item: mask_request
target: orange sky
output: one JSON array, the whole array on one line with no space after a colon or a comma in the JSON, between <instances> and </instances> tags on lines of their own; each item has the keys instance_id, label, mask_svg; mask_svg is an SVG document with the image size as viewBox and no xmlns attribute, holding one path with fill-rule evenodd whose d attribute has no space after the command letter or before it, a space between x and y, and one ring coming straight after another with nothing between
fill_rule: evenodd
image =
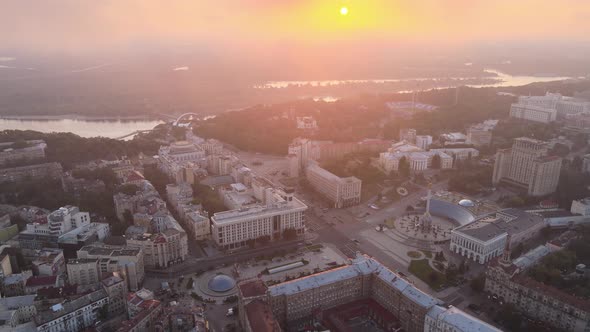
<instances>
[{"instance_id":1,"label":"orange sky","mask_svg":"<svg viewBox=\"0 0 590 332\"><path fill-rule=\"evenodd\" d=\"M267 43L323 43L327 41L342 41L369 40L390 43L412 40L446 43L473 41L526 40L589 40L590 33L590 1L586 0L311 0L57 0L48 1L27 0L4 0L0 19L0 48L52 51L92 51L123 47L144 43L166 43L193 44L217 42L263 47ZM348 6L349 13L346 17L339 14L340 6Z\"/></svg>"}]
</instances>

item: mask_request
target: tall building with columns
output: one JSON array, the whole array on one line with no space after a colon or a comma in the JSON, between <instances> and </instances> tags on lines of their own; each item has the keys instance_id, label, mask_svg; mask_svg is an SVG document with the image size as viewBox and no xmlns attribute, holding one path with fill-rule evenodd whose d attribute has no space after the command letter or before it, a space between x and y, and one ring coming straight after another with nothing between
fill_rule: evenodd
<instances>
[{"instance_id":1,"label":"tall building with columns","mask_svg":"<svg viewBox=\"0 0 590 332\"><path fill-rule=\"evenodd\" d=\"M553 193L556 189L558 184L562 161L560 157L548 155L549 151L546 142L524 137L514 139L513 148L498 150L496 157L492 181L495 185L501 182L506 182L526 189L528 195L535 196L543 196Z\"/></svg>"}]
</instances>

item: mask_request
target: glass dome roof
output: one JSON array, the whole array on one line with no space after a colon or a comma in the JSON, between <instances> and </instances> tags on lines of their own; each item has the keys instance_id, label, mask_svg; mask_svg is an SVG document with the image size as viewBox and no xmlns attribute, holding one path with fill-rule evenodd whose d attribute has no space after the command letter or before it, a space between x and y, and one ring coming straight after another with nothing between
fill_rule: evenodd
<instances>
[{"instance_id":1,"label":"glass dome roof","mask_svg":"<svg viewBox=\"0 0 590 332\"><path fill-rule=\"evenodd\" d=\"M459 201L459 205L466 207L473 207L475 205L474 202L468 199L463 199Z\"/></svg>"},{"instance_id":2,"label":"glass dome roof","mask_svg":"<svg viewBox=\"0 0 590 332\"><path fill-rule=\"evenodd\" d=\"M218 274L209 280L208 284L208 288L213 291L218 292L225 292L230 290L235 287L235 283L236 283L234 279L224 274Z\"/></svg>"}]
</instances>

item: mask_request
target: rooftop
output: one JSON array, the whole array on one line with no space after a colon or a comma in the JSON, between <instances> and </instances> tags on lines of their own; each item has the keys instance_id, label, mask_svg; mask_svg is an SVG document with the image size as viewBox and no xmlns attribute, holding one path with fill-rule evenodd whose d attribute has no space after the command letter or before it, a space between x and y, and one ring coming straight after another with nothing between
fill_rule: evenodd
<instances>
[{"instance_id":1,"label":"rooftop","mask_svg":"<svg viewBox=\"0 0 590 332\"><path fill-rule=\"evenodd\" d=\"M88 255L93 256L109 256L113 257L126 256L136 256L140 253L141 249L140 248L124 246L104 245L105 244L96 245L92 244L87 246L82 247L79 251L87 252Z\"/></svg>"},{"instance_id":2,"label":"rooftop","mask_svg":"<svg viewBox=\"0 0 590 332\"><path fill-rule=\"evenodd\" d=\"M47 323L84 307L108 297L106 291L101 290L90 293L68 302L64 302L58 305L54 305L51 309L38 312L37 317L36 315L35 320L39 326L40 325Z\"/></svg>"},{"instance_id":3,"label":"rooftop","mask_svg":"<svg viewBox=\"0 0 590 332\"><path fill-rule=\"evenodd\" d=\"M33 306L35 301L36 295L22 295L24 296L19 296L0 298L0 307L4 307L8 309L17 309L24 306Z\"/></svg>"},{"instance_id":4,"label":"rooftop","mask_svg":"<svg viewBox=\"0 0 590 332\"><path fill-rule=\"evenodd\" d=\"M260 279L255 279L249 281L243 282L238 284L238 287L242 294L244 298L246 298L258 296L262 296L266 294L267 288L266 284Z\"/></svg>"},{"instance_id":5,"label":"rooftop","mask_svg":"<svg viewBox=\"0 0 590 332\"><path fill-rule=\"evenodd\" d=\"M252 331L261 332L276 332L281 331L280 327L278 323L275 319L271 308L266 302L259 300L255 300L244 306L250 327Z\"/></svg>"},{"instance_id":6,"label":"rooftop","mask_svg":"<svg viewBox=\"0 0 590 332\"><path fill-rule=\"evenodd\" d=\"M439 300L434 298L418 289L407 281L372 258L365 256L359 256L349 265L309 276L278 284L270 287L269 292L271 296L286 295L290 295L348 279L370 274L380 279L403 294L407 298L411 300L418 305L428 309L433 305L443 303Z\"/></svg>"},{"instance_id":7,"label":"rooftop","mask_svg":"<svg viewBox=\"0 0 590 332\"><path fill-rule=\"evenodd\" d=\"M543 218L537 215L528 213L522 210L511 208L492 213L479 218L468 224L457 228L452 232L458 232L485 242L489 241L503 235L514 234L518 234L526 231L539 223L543 223Z\"/></svg>"},{"instance_id":8,"label":"rooftop","mask_svg":"<svg viewBox=\"0 0 590 332\"><path fill-rule=\"evenodd\" d=\"M453 331L487 332L491 332L502 331L468 314L453 306L446 309L440 306L435 306L426 314L430 317L435 320L443 322L454 327Z\"/></svg>"},{"instance_id":9,"label":"rooftop","mask_svg":"<svg viewBox=\"0 0 590 332\"><path fill-rule=\"evenodd\" d=\"M295 197L290 201L279 202L271 205L256 205L249 207L244 207L239 209L226 211L215 213L211 219L213 223L217 224L234 222L238 221L242 221L246 218L260 218L266 216L272 216L286 211L293 210L303 211L307 209L306 205Z\"/></svg>"}]
</instances>

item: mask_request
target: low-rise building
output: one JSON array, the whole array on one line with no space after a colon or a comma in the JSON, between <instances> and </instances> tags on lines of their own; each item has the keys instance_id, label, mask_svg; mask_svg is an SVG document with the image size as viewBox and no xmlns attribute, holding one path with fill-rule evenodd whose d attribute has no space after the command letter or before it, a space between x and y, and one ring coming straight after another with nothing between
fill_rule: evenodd
<instances>
[{"instance_id":1,"label":"low-rise building","mask_svg":"<svg viewBox=\"0 0 590 332\"><path fill-rule=\"evenodd\" d=\"M23 166L0 169L0 183L7 182L16 182L23 181L27 179L36 180L49 178L56 179L60 179L63 175L63 170L62 165L56 162L47 163Z\"/></svg>"},{"instance_id":2,"label":"low-rise building","mask_svg":"<svg viewBox=\"0 0 590 332\"><path fill-rule=\"evenodd\" d=\"M31 261L34 274L42 276L53 276L51 275L59 276L66 273L64 253L62 249L52 248L44 248L39 250L35 250L31 255L26 255L25 259Z\"/></svg>"},{"instance_id":3,"label":"low-rise building","mask_svg":"<svg viewBox=\"0 0 590 332\"><path fill-rule=\"evenodd\" d=\"M510 113L510 117L530 121L545 123L549 123L555 121L557 116L557 112L555 109L529 104L516 103L511 105Z\"/></svg>"},{"instance_id":4,"label":"low-rise building","mask_svg":"<svg viewBox=\"0 0 590 332\"><path fill-rule=\"evenodd\" d=\"M353 206L359 204L361 199L361 189L362 181L354 176L342 178L322 168L316 163L311 163L306 168L306 178L310 185L318 192L332 203L334 208L341 208Z\"/></svg>"},{"instance_id":5,"label":"low-rise building","mask_svg":"<svg viewBox=\"0 0 590 332\"><path fill-rule=\"evenodd\" d=\"M35 316L36 316L37 312L35 305L35 299L36 295L25 295L21 296L7 297L0 298L0 316L6 317L7 312L11 318L10 326L15 327L16 325L26 323L32 321Z\"/></svg>"},{"instance_id":6,"label":"low-rise building","mask_svg":"<svg viewBox=\"0 0 590 332\"><path fill-rule=\"evenodd\" d=\"M38 312L35 318L37 326L37 331L42 332L77 332L93 326L98 320L98 314L99 310L109 303L109 298L107 292L103 289L79 297L73 300L53 305L47 310Z\"/></svg>"},{"instance_id":7,"label":"low-rise building","mask_svg":"<svg viewBox=\"0 0 590 332\"><path fill-rule=\"evenodd\" d=\"M467 225L461 226L452 230L451 235L450 247L451 251L459 254L481 264L484 264L501 255L508 241L514 246L519 243L523 243L537 236L542 228L545 227L545 222L541 216L513 208L495 212L476 219Z\"/></svg>"}]
</instances>

